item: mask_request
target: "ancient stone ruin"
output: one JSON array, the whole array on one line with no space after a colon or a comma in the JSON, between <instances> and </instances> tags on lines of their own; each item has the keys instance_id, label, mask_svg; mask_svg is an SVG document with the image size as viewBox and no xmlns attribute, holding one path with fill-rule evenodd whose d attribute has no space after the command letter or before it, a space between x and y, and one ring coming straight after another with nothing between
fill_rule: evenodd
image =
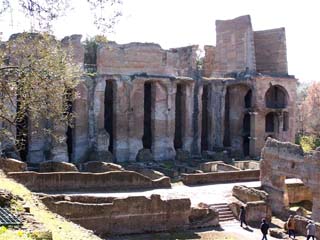
<instances>
[{"instance_id":1,"label":"ancient stone ruin","mask_svg":"<svg viewBox=\"0 0 320 240\"><path fill-rule=\"evenodd\" d=\"M282 215L289 211L289 203L298 199L301 200L312 200L312 219L316 221L320 221L320 168L319 161L320 155L320 151L314 151L310 153L304 153L302 149L299 145L288 143L284 143L273 139L269 139L262 151L261 172L261 186L269 195L270 204L274 213ZM288 189L285 183L286 178L295 178L300 179L309 190L307 192L305 188L299 187L295 192L299 190L300 194L295 193L295 197L288 193Z\"/></svg>"},{"instance_id":2,"label":"ancient stone ruin","mask_svg":"<svg viewBox=\"0 0 320 240\"><path fill-rule=\"evenodd\" d=\"M295 118L296 79L288 74L287 65L285 32L284 28L261 31L253 31L250 16L242 16L232 20L216 21L216 46L205 46L205 55L202 62L197 56L198 45L165 50L155 43L140 43L118 44L114 42L100 43L89 51L81 41L81 35L73 35L62 40L63 47L72 48L74 61L82 65L89 74L85 74L77 88L79 97L72 105L72 110L76 115L73 128L58 128L58 134L66 140L49 148L44 136L33 133L34 126L30 122L28 127L27 150L22 158L31 164L51 160L77 163L90 160L113 161L117 162L143 160L170 160L180 156L180 153L195 156L212 152L226 152L230 158L258 157L267 137L271 137L284 141L294 140Z\"/></svg>"}]
</instances>

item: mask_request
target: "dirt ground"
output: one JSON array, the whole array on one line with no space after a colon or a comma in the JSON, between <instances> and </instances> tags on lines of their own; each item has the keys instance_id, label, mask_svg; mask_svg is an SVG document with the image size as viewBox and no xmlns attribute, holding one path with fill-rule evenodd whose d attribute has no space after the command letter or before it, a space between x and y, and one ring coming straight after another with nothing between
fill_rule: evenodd
<instances>
[{"instance_id":1,"label":"dirt ground","mask_svg":"<svg viewBox=\"0 0 320 240\"><path fill-rule=\"evenodd\" d=\"M188 230L181 232L164 233L142 234L138 234L127 236L116 236L105 239L110 240L258 240L262 239L262 235L259 229L251 227L245 228L241 228L238 221L234 221L230 222L221 223L221 227L211 228L197 229L193 230ZM298 236L295 240L304 240L306 237ZM277 239L268 235L268 240L273 240Z\"/></svg>"}]
</instances>

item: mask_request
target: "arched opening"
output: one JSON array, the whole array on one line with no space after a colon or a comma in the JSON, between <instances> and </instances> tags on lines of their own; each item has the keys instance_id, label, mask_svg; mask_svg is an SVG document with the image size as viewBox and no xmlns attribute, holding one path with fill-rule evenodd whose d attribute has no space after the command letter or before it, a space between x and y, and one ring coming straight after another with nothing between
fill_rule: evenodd
<instances>
[{"instance_id":1,"label":"arched opening","mask_svg":"<svg viewBox=\"0 0 320 240\"><path fill-rule=\"evenodd\" d=\"M225 99L225 109L224 126L224 136L223 143L224 147L228 147L231 146L230 135L230 92L228 87L226 92Z\"/></svg>"},{"instance_id":2,"label":"arched opening","mask_svg":"<svg viewBox=\"0 0 320 240\"><path fill-rule=\"evenodd\" d=\"M277 109L282 108L286 108L288 100L287 97L288 96L286 91L283 87L276 85L272 85L268 90L265 95L265 100L267 109L268 108L273 108Z\"/></svg>"},{"instance_id":3,"label":"arched opening","mask_svg":"<svg viewBox=\"0 0 320 240\"><path fill-rule=\"evenodd\" d=\"M113 125L114 117L113 105L114 101L114 93L113 88L114 86L113 81L106 81L105 92L105 108L104 115L105 113L104 120L104 127L107 132L109 135L109 145L108 150L112 153L113 153L114 137Z\"/></svg>"},{"instance_id":4,"label":"arched opening","mask_svg":"<svg viewBox=\"0 0 320 240\"><path fill-rule=\"evenodd\" d=\"M243 122L243 133L246 134L250 135L251 128L250 115L251 114L247 113L244 115Z\"/></svg>"},{"instance_id":5,"label":"arched opening","mask_svg":"<svg viewBox=\"0 0 320 240\"><path fill-rule=\"evenodd\" d=\"M252 90L250 89L245 96L244 100L245 104L245 108L251 108L252 106Z\"/></svg>"},{"instance_id":6,"label":"arched opening","mask_svg":"<svg viewBox=\"0 0 320 240\"><path fill-rule=\"evenodd\" d=\"M209 119L208 105L209 91L209 85L203 85L202 104L202 119L201 138L201 151L207 151L208 149L208 137Z\"/></svg>"},{"instance_id":7,"label":"arched opening","mask_svg":"<svg viewBox=\"0 0 320 240\"><path fill-rule=\"evenodd\" d=\"M283 112L283 131L288 131L289 129L289 113L287 112Z\"/></svg>"},{"instance_id":8,"label":"arched opening","mask_svg":"<svg viewBox=\"0 0 320 240\"><path fill-rule=\"evenodd\" d=\"M249 135L245 135L243 138L243 153L244 157L249 156L250 154L250 137Z\"/></svg>"},{"instance_id":9,"label":"arched opening","mask_svg":"<svg viewBox=\"0 0 320 240\"><path fill-rule=\"evenodd\" d=\"M144 85L144 132L142 140L143 144L143 148L147 149L151 149L152 145L152 83L148 82L147 81Z\"/></svg>"},{"instance_id":10,"label":"arched opening","mask_svg":"<svg viewBox=\"0 0 320 240\"><path fill-rule=\"evenodd\" d=\"M68 124L66 135L66 140L68 156L69 162L71 162L73 158L73 128L69 125ZM69 106L69 110L67 111L70 111L71 114L73 109L72 102Z\"/></svg>"},{"instance_id":11,"label":"arched opening","mask_svg":"<svg viewBox=\"0 0 320 240\"><path fill-rule=\"evenodd\" d=\"M273 112L271 112L267 114L265 118L265 132L278 132L279 128L278 129L279 125L279 119L277 114Z\"/></svg>"},{"instance_id":12,"label":"arched opening","mask_svg":"<svg viewBox=\"0 0 320 240\"><path fill-rule=\"evenodd\" d=\"M184 103L185 102L184 95L185 90L185 86L181 84L177 84L176 98L175 101L175 126L174 145L175 149L181 149L183 146L183 136L184 126L184 122L186 111Z\"/></svg>"},{"instance_id":13,"label":"arched opening","mask_svg":"<svg viewBox=\"0 0 320 240\"><path fill-rule=\"evenodd\" d=\"M252 91L249 85L245 84L234 84L227 86L225 95L224 122L224 136L223 143L224 147L228 147L232 146L239 154L239 157L241 157L243 138L244 135L246 134L250 135L250 117L248 111L252 104Z\"/></svg>"}]
</instances>

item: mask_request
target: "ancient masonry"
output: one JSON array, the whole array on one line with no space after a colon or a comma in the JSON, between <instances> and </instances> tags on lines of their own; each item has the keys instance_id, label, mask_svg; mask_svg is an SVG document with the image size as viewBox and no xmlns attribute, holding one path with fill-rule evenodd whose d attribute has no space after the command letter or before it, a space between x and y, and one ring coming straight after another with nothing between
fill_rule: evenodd
<instances>
[{"instance_id":1,"label":"ancient masonry","mask_svg":"<svg viewBox=\"0 0 320 240\"><path fill-rule=\"evenodd\" d=\"M73 129L61 129L60 134L66 136L66 141L53 147L49 160L43 135L30 135L28 141L28 152L25 160L31 163L37 163L48 160L67 161L76 163L93 158L110 159L111 153L115 162L136 161L138 155L143 155L149 149L154 160L174 159L178 148L198 157L203 151L222 151L227 150L231 157L241 158L246 156L258 157L267 137L271 136L282 141L293 141L295 130L294 122L295 116L296 78L288 75L287 64L285 32L284 28L261 31L253 31L250 16L242 16L232 20L216 21L216 46L205 46L205 56L200 70L197 58L198 46L193 46L164 50L158 44L148 43L131 43L122 45L111 42L100 44L90 56L95 56L90 62L85 57L85 48L79 35L73 35L62 40L64 47L72 46L75 52L74 57L75 61L82 64L83 68L96 73L82 77L77 89L80 96L73 104L72 109L77 115Z\"/></svg>"}]
</instances>

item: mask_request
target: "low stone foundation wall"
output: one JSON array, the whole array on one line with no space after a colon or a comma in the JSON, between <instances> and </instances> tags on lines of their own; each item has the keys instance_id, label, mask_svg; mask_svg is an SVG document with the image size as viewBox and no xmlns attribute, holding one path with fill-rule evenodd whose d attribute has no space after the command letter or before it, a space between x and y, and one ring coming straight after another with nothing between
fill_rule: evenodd
<instances>
[{"instance_id":1,"label":"low stone foundation wall","mask_svg":"<svg viewBox=\"0 0 320 240\"><path fill-rule=\"evenodd\" d=\"M306 226L308 223L309 219L305 218L306 217L299 216L295 215L297 216L294 216L296 232L301 235L306 236L307 232L306 230ZM320 223L315 223L316 227L316 233L315 237L318 239L320 239Z\"/></svg>"},{"instance_id":2,"label":"low stone foundation wall","mask_svg":"<svg viewBox=\"0 0 320 240\"><path fill-rule=\"evenodd\" d=\"M259 170L260 168L260 163L256 161L235 161L234 165L236 166L234 167L240 168L242 170L249 170L247 169L255 170Z\"/></svg>"},{"instance_id":3,"label":"low stone foundation wall","mask_svg":"<svg viewBox=\"0 0 320 240\"><path fill-rule=\"evenodd\" d=\"M203 173L189 174L182 174L182 180L184 184L189 185L203 184L218 183L229 182L248 181L252 181L259 180L260 172L259 170L247 170L245 171L241 171L219 172Z\"/></svg>"},{"instance_id":4,"label":"low stone foundation wall","mask_svg":"<svg viewBox=\"0 0 320 240\"><path fill-rule=\"evenodd\" d=\"M106 199L106 203L101 202L103 198L97 199L98 204L88 203L88 199L83 199L87 203L79 202L72 202L69 196L63 196L43 196L42 199L50 210L61 215L86 228L93 230L96 234L101 235L127 234L166 231L179 230L196 227L207 226L215 226L219 224L218 217L218 213L210 209L192 209L190 199L178 199L162 200L159 195L153 195L149 198L142 196L129 197L125 198ZM74 197L73 200L82 200L80 198Z\"/></svg>"},{"instance_id":5,"label":"low stone foundation wall","mask_svg":"<svg viewBox=\"0 0 320 240\"><path fill-rule=\"evenodd\" d=\"M32 191L39 192L45 192L78 191L91 191L120 190L143 188L171 188L170 178L165 177L155 180L153 180L138 173L130 171L112 171L114 172L100 173L91 173L69 172L40 173L34 172L9 173L8 176L13 178L24 185Z\"/></svg>"},{"instance_id":6,"label":"low stone foundation wall","mask_svg":"<svg viewBox=\"0 0 320 240\"><path fill-rule=\"evenodd\" d=\"M288 192L289 203L298 203L305 200L312 201L312 194L310 190L311 189L307 187L302 183L286 183L287 192Z\"/></svg>"},{"instance_id":7,"label":"low stone foundation wall","mask_svg":"<svg viewBox=\"0 0 320 240\"><path fill-rule=\"evenodd\" d=\"M232 165L226 164L221 161L215 161L213 162L208 162L200 164L200 167L199 165L200 170L207 173L210 172L227 171L240 171L240 168L238 168Z\"/></svg>"},{"instance_id":8,"label":"low stone foundation wall","mask_svg":"<svg viewBox=\"0 0 320 240\"><path fill-rule=\"evenodd\" d=\"M21 172L25 171L27 167L26 163L23 162L15 159L9 158L1 158L0 156L0 169L4 171L5 173L12 172Z\"/></svg>"},{"instance_id":9,"label":"low stone foundation wall","mask_svg":"<svg viewBox=\"0 0 320 240\"><path fill-rule=\"evenodd\" d=\"M240 185L242 186L234 186L231 194L241 201L245 203L255 201L266 201L267 199L268 194L264 191L262 191L257 189L244 186Z\"/></svg>"},{"instance_id":10,"label":"low stone foundation wall","mask_svg":"<svg viewBox=\"0 0 320 240\"><path fill-rule=\"evenodd\" d=\"M266 202L262 201L257 201L249 202L248 201L246 205L238 201L236 202L230 203L229 206L233 213L237 218L239 217L240 209L241 206L244 206L246 211L246 219L247 223L257 226L261 223L261 221L264 217L269 222L270 222L272 217L272 212L270 206L268 206Z\"/></svg>"}]
</instances>

